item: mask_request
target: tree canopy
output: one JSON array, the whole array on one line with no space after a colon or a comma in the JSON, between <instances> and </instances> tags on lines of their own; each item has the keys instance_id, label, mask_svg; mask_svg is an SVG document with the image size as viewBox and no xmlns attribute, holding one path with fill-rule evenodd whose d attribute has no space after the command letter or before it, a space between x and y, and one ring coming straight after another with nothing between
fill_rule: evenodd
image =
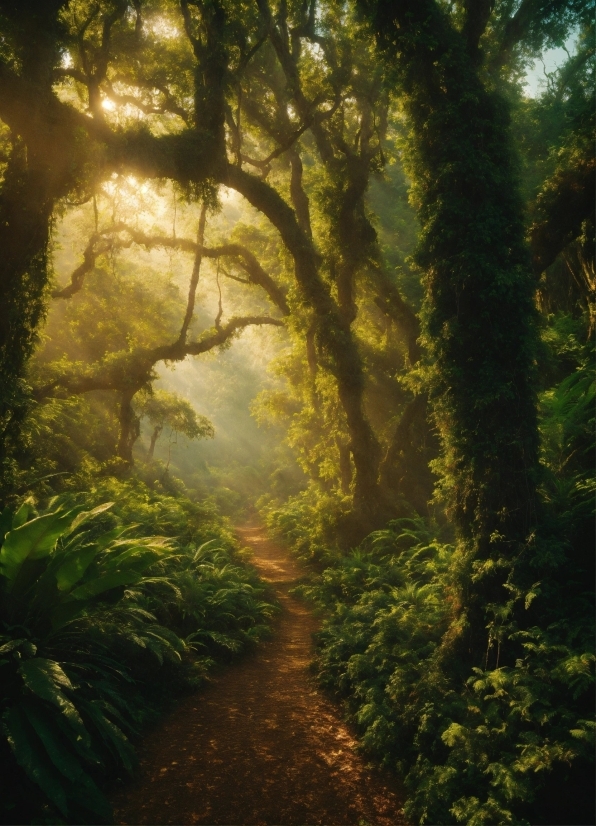
<instances>
[{"instance_id":1,"label":"tree canopy","mask_svg":"<svg viewBox=\"0 0 596 826\"><path fill-rule=\"evenodd\" d=\"M254 506L323 574L311 594L328 612L321 644L321 679L346 693L370 748L409 778L412 816L420 822L525 822L541 812L539 797L548 776L584 778L588 762L587 685L593 670L581 580L594 569L589 543L592 352L595 327L593 95L593 3L581 0L110 0L0 0L0 492L10 508L24 495L42 496L139 478L173 495L209 498L231 514ZM565 54L534 98L524 89L528 71L555 47ZM212 412L226 392L240 400L221 427ZM184 450L163 460L163 428L180 435ZM508 733L491 752L483 727ZM248 422L248 406L269 435L256 437ZM208 377L189 401L192 369ZM255 365L258 352L271 354L269 374ZM410 641L420 666L405 667ZM225 459L208 452L229 439Z\"/></svg>"}]
</instances>

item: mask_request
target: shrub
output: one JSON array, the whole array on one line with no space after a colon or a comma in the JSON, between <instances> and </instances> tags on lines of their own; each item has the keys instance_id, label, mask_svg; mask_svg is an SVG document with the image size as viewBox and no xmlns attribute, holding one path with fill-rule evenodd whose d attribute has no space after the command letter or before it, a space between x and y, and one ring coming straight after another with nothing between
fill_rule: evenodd
<instances>
[{"instance_id":1,"label":"shrub","mask_svg":"<svg viewBox=\"0 0 596 826\"><path fill-rule=\"evenodd\" d=\"M99 534L92 528L93 519L108 510L107 504L86 512L81 505L70 509L60 505L28 520L30 505L26 502L14 514L4 512L0 563L1 645L0 675L3 731L16 761L65 818L85 810L102 819L109 819L109 808L95 780L102 766L115 762L130 770L134 760L125 732L133 727L134 717L123 689L132 679L129 669L112 653L115 640L152 651L158 659L168 656L179 658L185 644L132 602L120 599L124 588L141 582L150 566L172 549L159 538L126 537L126 529L118 528Z\"/></svg>"},{"instance_id":2,"label":"shrub","mask_svg":"<svg viewBox=\"0 0 596 826\"><path fill-rule=\"evenodd\" d=\"M4 778L15 778L14 787L3 792L3 804L8 822L27 809L31 817L48 803L51 817L74 822L109 822L110 809L102 790L107 776L121 770L132 771L136 759L129 739L154 712L160 681L167 682L169 696L174 683L194 685L217 656L238 652L262 637L275 607L264 600L264 589L257 576L238 563L231 541L213 516L203 528L204 534L220 533L196 549L191 542L200 534L201 508L189 503L140 495L133 485L118 503L101 504L88 510L101 493L54 498L45 511L36 513L28 501L13 513L2 513L0 560L0 710L4 740L0 747ZM183 545L170 538L142 535L162 519L169 533L180 533ZM134 511L144 520L143 526L126 524Z\"/></svg>"},{"instance_id":3,"label":"shrub","mask_svg":"<svg viewBox=\"0 0 596 826\"><path fill-rule=\"evenodd\" d=\"M371 534L359 549L329 567L315 584L300 589L325 609L326 617L319 639L317 669L320 681L343 696L360 733L363 746L387 766L401 771L410 793L405 812L414 822L483 824L540 822L541 800L553 771L558 779L583 777L589 789L594 726L590 718L594 663L589 613L584 602L584 621L572 615L569 627L560 619L544 627L512 621L523 595L518 593L504 609L496 644L501 648L501 664L494 668L475 668L469 675L456 673L449 643L457 623L457 555L452 546L430 539L424 523L399 519L386 530ZM524 593L528 613L538 593Z\"/></svg>"}]
</instances>

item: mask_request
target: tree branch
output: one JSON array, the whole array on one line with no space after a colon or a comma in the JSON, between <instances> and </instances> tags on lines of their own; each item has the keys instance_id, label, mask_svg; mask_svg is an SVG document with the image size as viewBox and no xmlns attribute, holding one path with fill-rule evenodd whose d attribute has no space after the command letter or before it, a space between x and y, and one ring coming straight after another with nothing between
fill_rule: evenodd
<instances>
[{"instance_id":1,"label":"tree branch","mask_svg":"<svg viewBox=\"0 0 596 826\"><path fill-rule=\"evenodd\" d=\"M86 275L94 269L98 257L106 253L112 246L111 242L107 241L100 243L101 237L98 233L94 233L91 237L83 254L83 262L75 269L71 275L70 283L65 288L53 290L51 294L53 298L69 298L81 289Z\"/></svg>"},{"instance_id":2,"label":"tree branch","mask_svg":"<svg viewBox=\"0 0 596 826\"><path fill-rule=\"evenodd\" d=\"M157 235L148 235L120 222L99 233L93 235L84 253L84 262L72 272L70 285L54 292L53 298L69 298L82 288L85 275L93 269L97 257L112 249L129 248L133 242L148 249L159 247L180 250L211 259L223 257L235 258L239 266L247 273L250 283L263 288L272 302L287 316L290 311L283 291L263 268L256 257L249 249L238 243L226 243L213 247L206 247L201 244L188 239ZM104 235L126 232L131 237L126 240L113 238L99 243ZM99 249L93 245L100 243Z\"/></svg>"},{"instance_id":3,"label":"tree branch","mask_svg":"<svg viewBox=\"0 0 596 826\"><path fill-rule=\"evenodd\" d=\"M194 314L196 291L200 274L200 270L203 254L203 247L207 208L205 203L202 204L197 234L197 240L192 273L190 281L186 310L179 337L180 344L185 344L188 330Z\"/></svg>"},{"instance_id":4,"label":"tree branch","mask_svg":"<svg viewBox=\"0 0 596 826\"><path fill-rule=\"evenodd\" d=\"M284 327L284 321L266 316L235 317L214 333L208 334L195 342L185 343L178 341L151 349L142 349L123 355L122 359L106 368L99 368L98 373L85 375L77 374L63 375L33 390L32 395L38 402L50 398L63 398L100 390L108 390L134 394L153 379L153 367L161 361L182 361L189 355L196 356L209 351L226 343L248 326L262 326L266 325Z\"/></svg>"}]
</instances>

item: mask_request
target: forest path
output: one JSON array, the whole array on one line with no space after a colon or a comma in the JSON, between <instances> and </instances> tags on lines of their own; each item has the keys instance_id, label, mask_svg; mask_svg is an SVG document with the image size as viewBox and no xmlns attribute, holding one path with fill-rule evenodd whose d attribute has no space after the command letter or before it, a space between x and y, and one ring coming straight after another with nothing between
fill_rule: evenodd
<instances>
[{"instance_id":1,"label":"forest path","mask_svg":"<svg viewBox=\"0 0 596 826\"><path fill-rule=\"evenodd\" d=\"M380 772L368 768L363 758L354 751L355 739L342 720L340 711L318 691L308 668L312 653L312 635L318 623L306 606L288 593L301 571L283 548L267 538L263 528L238 529L242 542L254 551L253 564L274 589L282 607L273 638L261 644L256 652L215 676L205 690L182 701L145 740L141 748L139 777L113 800L117 824L261 824L265 826L303 826L307 824L387 826L404 823L398 798Z\"/></svg>"}]
</instances>

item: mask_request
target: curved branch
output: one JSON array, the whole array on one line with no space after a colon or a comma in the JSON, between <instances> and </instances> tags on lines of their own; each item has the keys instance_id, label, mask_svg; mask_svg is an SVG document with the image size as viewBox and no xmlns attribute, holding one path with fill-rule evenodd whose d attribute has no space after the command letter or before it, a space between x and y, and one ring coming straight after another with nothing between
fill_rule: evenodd
<instances>
[{"instance_id":1,"label":"curved branch","mask_svg":"<svg viewBox=\"0 0 596 826\"><path fill-rule=\"evenodd\" d=\"M94 268L97 257L112 249L129 248L133 242L148 249L159 247L179 250L212 259L223 257L236 258L239 266L247 273L250 283L263 288L273 303L287 316L290 311L283 291L263 268L256 257L249 249L238 243L226 243L213 247L206 247L189 239L158 235L149 235L120 222L99 233L95 233L91 238L83 255L85 260L72 272L70 285L51 294L56 298L69 298L82 288L86 274ZM129 240L117 239L113 238L96 249L95 245L106 235L112 235L125 231L129 236Z\"/></svg>"},{"instance_id":2,"label":"curved branch","mask_svg":"<svg viewBox=\"0 0 596 826\"><path fill-rule=\"evenodd\" d=\"M131 105L135 107L145 114L163 114L170 113L179 116L187 126L190 120L186 111L176 103L172 96L165 90L156 86L151 87L159 90L164 96L164 100L161 106L157 106L144 103L133 95L127 94L120 94L116 92L111 84L103 88L104 94L117 105Z\"/></svg>"},{"instance_id":3,"label":"curved branch","mask_svg":"<svg viewBox=\"0 0 596 826\"><path fill-rule=\"evenodd\" d=\"M379 505L377 474L380 457L380 446L364 412L362 399L364 384L362 360L349 325L345 323L327 285L320 276L318 269L318 256L310 239L300 227L295 213L280 195L264 181L228 163L226 178L222 182L239 192L276 227L295 261L295 277L305 299L313 310L317 342L338 384L338 393L345 412L351 437L351 448L356 468L355 502L365 520L374 521Z\"/></svg>"},{"instance_id":4,"label":"curved branch","mask_svg":"<svg viewBox=\"0 0 596 826\"><path fill-rule=\"evenodd\" d=\"M283 320L273 318L268 316L253 316L249 317L234 318L214 334L196 342L188 344L186 347L187 355L197 356L218 346L225 344L229 339L248 326L270 326L285 327Z\"/></svg>"},{"instance_id":5,"label":"curved branch","mask_svg":"<svg viewBox=\"0 0 596 826\"><path fill-rule=\"evenodd\" d=\"M182 361L189 355L196 356L211 350L226 343L248 326L262 326L266 325L284 327L284 321L267 316L235 317L214 333L209 333L195 342L185 343L180 341L150 349L141 349L124 355L122 359L106 368L100 368L96 374L87 375L75 374L61 376L33 390L33 398L39 402L49 398L64 398L99 390L110 390L134 394L153 378L152 372L155 365L161 361Z\"/></svg>"},{"instance_id":6,"label":"curved branch","mask_svg":"<svg viewBox=\"0 0 596 826\"><path fill-rule=\"evenodd\" d=\"M113 243L102 239L99 233L93 233L83 253L83 262L72 272L70 282L65 288L53 290L51 294L52 298L69 298L81 289L85 280L85 276L95 268L97 258L107 252L113 247Z\"/></svg>"}]
</instances>

